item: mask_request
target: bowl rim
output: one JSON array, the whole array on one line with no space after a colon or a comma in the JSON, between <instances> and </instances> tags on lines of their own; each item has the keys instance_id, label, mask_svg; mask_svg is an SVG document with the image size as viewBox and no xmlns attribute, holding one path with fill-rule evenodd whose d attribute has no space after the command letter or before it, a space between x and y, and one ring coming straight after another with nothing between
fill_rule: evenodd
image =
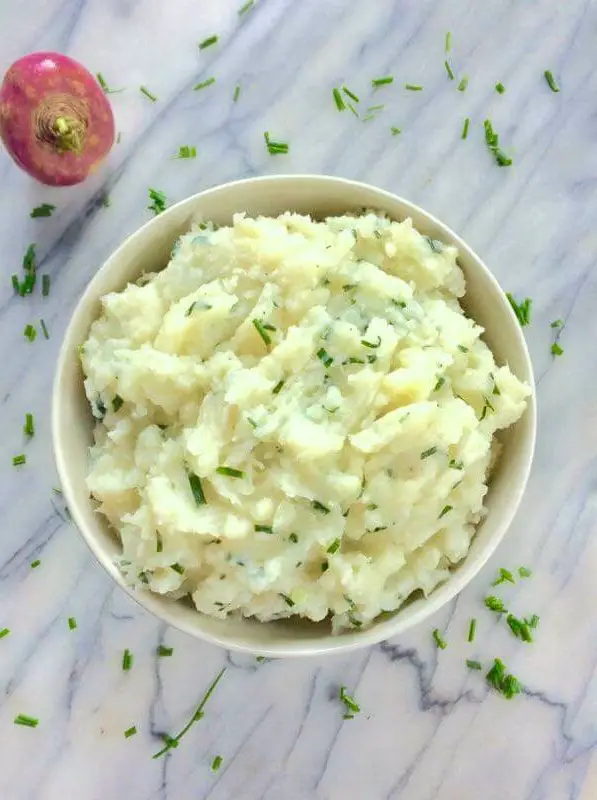
<instances>
[{"instance_id":1,"label":"bowl rim","mask_svg":"<svg viewBox=\"0 0 597 800\"><path fill-rule=\"evenodd\" d=\"M527 344L517 319L498 281L477 253L448 225L410 200L368 183L330 175L303 173L259 176L230 181L207 188L175 203L131 233L110 254L95 273L78 299L65 329L56 364L52 390L51 428L55 461L65 500L78 531L97 560L119 586L136 602L159 619L197 639L234 651L282 658L341 654L370 646L407 631L431 616L450 601L472 581L493 554L509 529L518 509L530 475L536 443L537 425L536 388L532 364ZM391 617L373 627L352 632L341 637L331 635L307 642L290 638L259 647L252 646L234 638L206 631L184 619L175 619L164 606L164 598L144 589L132 589L112 567L112 560L86 525L79 510L84 500L71 491L69 479L70 471L60 433L61 421L61 385L67 364L72 356L72 334L88 301L99 296L94 290L103 275L109 272L124 250L143 237L150 227L164 224L164 220L180 211L183 206L191 207L213 194L249 185L297 183L308 183L314 181L323 186L342 186L353 191L373 192L380 201L375 208L384 211L384 206L399 204L411 214L423 218L428 226L436 228L464 254L503 297L503 304L510 316L518 350L526 372L525 379L531 389L525 412L528 427L526 449L516 489L501 515L498 528L481 553L472 560L468 553L460 563L460 569L434 589L414 613L404 619L400 617L400 609Z\"/></svg>"}]
</instances>

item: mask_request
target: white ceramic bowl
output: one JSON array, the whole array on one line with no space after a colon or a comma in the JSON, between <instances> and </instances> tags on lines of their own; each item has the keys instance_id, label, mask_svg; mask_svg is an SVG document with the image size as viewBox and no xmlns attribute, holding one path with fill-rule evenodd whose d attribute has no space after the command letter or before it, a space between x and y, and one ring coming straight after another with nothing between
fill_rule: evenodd
<instances>
[{"instance_id":1,"label":"white ceramic bowl","mask_svg":"<svg viewBox=\"0 0 597 800\"><path fill-rule=\"evenodd\" d=\"M488 515L478 528L467 558L454 569L450 579L426 598L416 597L391 617L380 620L367 629L332 636L327 625L294 620L265 623L242 619L216 620L203 615L186 604L126 586L113 560L120 554L118 539L103 517L95 511L85 484L89 447L92 442L93 421L86 398L77 347L86 339L91 322L100 314L100 297L109 292L123 289L128 281L135 281L142 271L155 271L166 266L175 239L189 228L192 219L199 214L221 225L230 223L234 212L245 211L252 215L275 215L290 210L319 217L370 208L380 210L399 220L410 217L418 231L456 246L468 286L463 304L468 314L486 329L485 338L499 363L508 363L515 374L534 388L532 366L520 327L499 284L476 254L446 226L414 204L368 185L332 177L303 175L256 178L217 186L176 204L138 230L121 245L93 278L76 308L65 335L58 362L53 393L53 443L64 496L76 524L93 553L113 579L145 608L170 624L194 636L233 649L278 657L330 654L364 647L401 633L429 617L453 597L476 575L500 542L512 520L527 482L533 454L536 426L535 395L529 399L528 408L521 420L500 437L504 447L487 496Z\"/></svg>"}]
</instances>

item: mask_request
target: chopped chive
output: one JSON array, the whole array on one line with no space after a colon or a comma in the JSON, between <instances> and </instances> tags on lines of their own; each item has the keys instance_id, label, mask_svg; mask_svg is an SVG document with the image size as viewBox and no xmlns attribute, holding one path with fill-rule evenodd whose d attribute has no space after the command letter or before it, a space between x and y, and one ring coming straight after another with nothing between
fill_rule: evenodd
<instances>
[{"instance_id":1,"label":"chopped chive","mask_svg":"<svg viewBox=\"0 0 597 800\"><path fill-rule=\"evenodd\" d=\"M102 202L102 206L107 208L111 206L111 199L107 194L103 196Z\"/></svg>"},{"instance_id":2,"label":"chopped chive","mask_svg":"<svg viewBox=\"0 0 597 800\"><path fill-rule=\"evenodd\" d=\"M385 77L376 78L371 81L372 87L377 88L386 85L392 84L394 80L393 76L383 76Z\"/></svg>"},{"instance_id":3,"label":"chopped chive","mask_svg":"<svg viewBox=\"0 0 597 800\"><path fill-rule=\"evenodd\" d=\"M223 762L223 760L222 756L218 755L213 758L211 766L212 771L218 771L221 766Z\"/></svg>"},{"instance_id":4,"label":"chopped chive","mask_svg":"<svg viewBox=\"0 0 597 800\"><path fill-rule=\"evenodd\" d=\"M329 554L334 554L340 549L341 543L340 539L338 538L337 538L330 544L326 551Z\"/></svg>"},{"instance_id":5,"label":"chopped chive","mask_svg":"<svg viewBox=\"0 0 597 800\"><path fill-rule=\"evenodd\" d=\"M26 457L24 454L20 454L12 458L12 462L13 466L20 466L25 464L26 462Z\"/></svg>"},{"instance_id":6,"label":"chopped chive","mask_svg":"<svg viewBox=\"0 0 597 800\"><path fill-rule=\"evenodd\" d=\"M161 213L166 209L167 201L166 195L162 191L151 188L149 188L148 193L151 204L147 206L148 210L152 211L156 216Z\"/></svg>"},{"instance_id":7,"label":"chopped chive","mask_svg":"<svg viewBox=\"0 0 597 800\"><path fill-rule=\"evenodd\" d=\"M484 600L484 605L490 610L499 613L507 613L507 609L504 605L503 601L495 596L487 596Z\"/></svg>"},{"instance_id":8,"label":"chopped chive","mask_svg":"<svg viewBox=\"0 0 597 800\"><path fill-rule=\"evenodd\" d=\"M333 363L333 359L327 352L324 348L320 348L317 352L316 355L326 368L326 369L330 367Z\"/></svg>"},{"instance_id":9,"label":"chopped chive","mask_svg":"<svg viewBox=\"0 0 597 800\"><path fill-rule=\"evenodd\" d=\"M401 134L401 129L395 126L391 126L391 128L390 128L392 136L395 136Z\"/></svg>"},{"instance_id":10,"label":"chopped chive","mask_svg":"<svg viewBox=\"0 0 597 800\"><path fill-rule=\"evenodd\" d=\"M272 140L268 131L264 131L264 137L266 146L270 155L283 154L287 154L289 151L289 144Z\"/></svg>"},{"instance_id":11,"label":"chopped chive","mask_svg":"<svg viewBox=\"0 0 597 800\"><path fill-rule=\"evenodd\" d=\"M158 553L163 551L163 541L160 533L156 531L156 552L159 552Z\"/></svg>"},{"instance_id":12,"label":"chopped chive","mask_svg":"<svg viewBox=\"0 0 597 800\"><path fill-rule=\"evenodd\" d=\"M68 620L68 626L71 631L76 629L77 627L77 623L75 618L73 617L69 617Z\"/></svg>"},{"instance_id":13,"label":"chopped chive","mask_svg":"<svg viewBox=\"0 0 597 800\"><path fill-rule=\"evenodd\" d=\"M173 563L175 564L170 565L170 568L177 573L177 574L182 575L186 572L183 566L178 563Z\"/></svg>"},{"instance_id":14,"label":"chopped chive","mask_svg":"<svg viewBox=\"0 0 597 800\"><path fill-rule=\"evenodd\" d=\"M551 322L550 325L551 328L558 328L562 327L564 323L562 319L558 319Z\"/></svg>"},{"instance_id":15,"label":"chopped chive","mask_svg":"<svg viewBox=\"0 0 597 800\"><path fill-rule=\"evenodd\" d=\"M291 597L283 593L280 593L280 595L284 600L289 607L293 607L295 604Z\"/></svg>"},{"instance_id":16,"label":"chopped chive","mask_svg":"<svg viewBox=\"0 0 597 800\"><path fill-rule=\"evenodd\" d=\"M506 673L506 668L504 664L500 659L496 658L492 667L486 675L487 682L507 699L511 699L522 691L522 686L518 680L512 675Z\"/></svg>"},{"instance_id":17,"label":"chopped chive","mask_svg":"<svg viewBox=\"0 0 597 800\"><path fill-rule=\"evenodd\" d=\"M506 293L506 296L521 326L524 327L530 324L531 320L532 301L530 298L526 298L520 303L517 302L511 293Z\"/></svg>"},{"instance_id":18,"label":"chopped chive","mask_svg":"<svg viewBox=\"0 0 597 800\"><path fill-rule=\"evenodd\" d=\"M271 344L271 338L265 328L262 322L257 319L253 319L252 323L258 333L267 347Z\"/></svg>"},{"instance_id":19,"label":"chopped chive","mask_svg":"<svg viewBox=\"0 0 597 800\"><path fill-rule=\"evenodd\" d=\"M329 564L327 560L324 560L321 565L321 572L324 573L328 570L329 566Z\"/></svg>"},{"instance_id":20,"label":"chopped chive","mask_svg":"<svg viewBox=\"0 0 597 800\"><path fill-rule=\"evenodd\" d=\"M500 94L501 94L505 93L506 89L504 85L500 82L497 82L495 86L496 91Z\"/></svg>"},{"instance_id":21,"label":"chopped chive","mask_svg":"<svg viewBox=\"0 0 597 800\"><path fill-rule=\"evenodd\" d=\"M217 43L219 39L219 35L212 35L204 40L198 44L199 50L203 50Z\"/></svg>"},{"instance_id":22,"label":"chopped chive","mask_svg":"<svg viewBox=\"0 0 597 800\"><path fill-rule=\"evenodd\" d=\"M378 336L378 341L376 342L371 342L367 340L363 339L361 339L361 344L366 347L371 349L375 349L379 347L381 344L381 337Z\"/></svg>"},{"instance_id":23,"label":"chopped chive","mask_svg":"<svg viewBox=\"0 0 597 800\"><path fill-rule=\"evenodd\" d=\"M15 273L11 277L13 289L14 289L15 293L20 294L21 294L21 286L19 282L18 277Z\"/></svg>"},{"instance_id":24,"label":"chopped chive","mask_svg":"<svg viewBox=\"0 0 597 800\"><path fill-rule=\"evenodd\" d=\"M137 729L136 726L131 726L131 727L124 731L124 736L125 738L129 738L137 733Z\"/></svg>"},{"instance_id":25,"label":"chopped chive","mask_svg":"<svg viewBox=\"0 0 597 800\"><path fill-rule=\"evenodd\" d=\"M334 101L338 111L342 111L346 110L346 105L341 94L340 90L336 88L333 88L333 95Z\"/></svg>"},{"instance_id":26,"label":"chopped chive","mask_svg":"<svg viewBox=\"0 0 597 800\"><path fill-rule=\"evenodd\" d=\"M50 217L57 206L50 204L45 203L41 205L36 207L31 211L30 216L32 218Z\"/></svg>"},{"instance_id":27,"label":"chopped chive","mask_svg":"<svg viewBox=\"0 0 597 800\"><path fill-rule=\"evenodd\" d=\"M122 671L130 671L132 667L133 663L133 656L128 648L124 650L122 661Z\"/></svg>"},{"instance_id":28,"label":"chopped chive","mask_svg":"<svg viewBox=\"0 0 597 800\"><path fill-rule=\"evenodd\" d=\"M49 274L42 274L42 296L47 297L50 293L50 287L51 279Z\"/></svg>"},{"instance_id":29,"label":"chopped chive","mask_svg":"<svg viewBox=\"0 0 597 800\"><path fill-rule=\"evenodd\" d=\"M484 122L485 138L488 148L493 154L497 164L501 167L512 165L512 159L507 156L499 147L499 135L494 131L490 120L486 119Z\"/></svg>"},{"instance_id":30,"label":"chopped chive","mask_svg":"<svg viewBox=\"0 0 597 800\"><path fill-rule=\"evenodd\" d=\"M148 88L144 86L140 86L140 92L148 98L151 102L155 102L158 100L157 96L152 93Z\"/></svg>"},{"instance_id":31,"label":"chopped chive","mask_svg":"<svg viewBox=\"0 0 597 800\"><path fill-rule=\"evenodd\" d=\"M341 686L339 692L339 699L344 705L347 713L344 716L345 719L352 719L356 713L360 712L362 710L352 695L347 694L345 686Z\"/></svg>"},{"instance_id":32,"label":"chopped chive","mask_svg":"<svg viewBox=\"0 0 597 800\"><path fill-rule=\"evenodd\" d=\"M437 381L433 389L433 392L438 392L441 388L445 383L445 378L441 375L437 380Z\"/></svg>"},{"instance_id":33,"label":"chopped chive","mask_svg":"<svg viewBox=\"0 0 597 800\"><path fill-rule=\"evenodd\" d=\"M291 533L288 538L291 543L298 543L298 535L295 533Z\"/></svg>"},{"instance_id":34,"label":"chopped chive","mask_svg":"<svg viewBox=\"0 0 597 800\"><path fill-rule=\"evenodd\" d=\"M413 91L423 91L423 86L421 85L405 84L404 87L406 90Z\"/></svg>"},{"instance_id":35,"label":"chopped chive","mask_svg":"<svg viewBox=\"0 0 597 800\"><path fill-rule=\"evenodd\" d=\"M467 658L466 662L466 666L470 669L475 670L481 670L482 666L480 662L475 660L468 660Z\"/></svg>"},{"instance_id":36,"label":"chopped chive","mask_svg":"<svg viewBox=\"0 0 597 800\"><path fill-rule=\"evenodd\" d=\"M14 724L34 728L38 727L39 720L30 716L22 714L18 714L14 720Z\"/></svg>"},{"instance_id":37,"label":"chopped chive","mask_svg":"<svg viewBox=\"0 0 597 800\"><path fill-rule=\"evenodd\" d=\"M544 72L544 76L549 87L552 91L556 93L560 91L560 88L557 83L551 71L547 70Z\"/></svg>"},{"instance_id":38,"label":"chopped chive","mask_svg":"<svg viewBox=\"0 0 597 800\"><path fill-rule=\"evenodd\" d=\"M199 91L212 85L216 82L216 77L211 77L197 84L193 87L193 91Z\"/></svg>"},{"instance_id":39,"label":"chopped chive","mask_svg":"<svg viewBox=\"0 0 597 800\"><path fill-rule=\"evenodd\" d=\"M259 524L255 524L254 527L255 532L260 532L269 534L273 534L273 529L271 526Z\"/></svg>"},{"instance_id":40,"label":"chopped chive","mask_svg":"<svg viewBox=\"0 0 597 800\"><path fill-rule=\"evenodd\" d=\"M440 633L439 629L435 628L432 634L435 642L439 649L444 649L447 647L447 642L443 638Z\"/></svg>"},{"instance_id":41,"label":"chopped chive","mask_svg":"<svg viewBox=\"0 0 597 800\"><path fill-rule=\"evenodd\" d=\"M420 459L423 460L433 455L437 452L437 448L438 447L434 446L427 450L423 451L420 456Z\"/></svg>"},{"instance_id":42,"label":"chopped chive","mask_svg":"<svg viewBox=\"0 0 597 800\"><path fill-rule=\"evenodd\" d=\"M112 400L112 407L114 412L118 412L124 403L124 402L123 398L116 394Z\"/></svg>"},{"instance_id":43,"label":"chopped chive","mask_svg":"<svg viewBox=\"0 0 597 800\"><path fill-rule=\"evenodd\" d=\"M445 52L447 53L451 51L451 47L452 35L450 31L448 31L445 36Z\"/></svg>"},{"instance_id":44,"label":"chopped chive","mask_svg":"<svg viewBox=\"0 0 597 800\"><path fill-rule=\"evenodd\" d=\"M237 85L235 88L233 95L233 102L237 102L239 98L241 91L241 86Z\"/></svg>"},{"instance_id":45,"label":"chopped chive","mask_svg":"<svg viewBox=\"0 0 597 800\"><path fill-rule=\"evenodd\" d=\"M442 510L438 518L439 519L443 518L444 516L450 512L454 508L450 505L445 505Z\"/></svg>"},{"instance_id":46,"label":"chopped chive","mask_svg":"<svg viewBox=\"0 0 597 800\"><path fill-rule=\"evenodd\" d=\"M167 646L160 645L157 649L157 656L160 657L171 657L173 654L173 648L165 647Z\"/></svg>"},{"instance_id":47,"label":"chopped chive","mask_svg":"<svg viewBox=\"0 0 597 800\"><path fill-rule=\"evenodd\" d=\"M465 118L463 125L461 136L463 140L467 138L470 124L470 120L469 118Z\"/></svg>"},{"instance_id":48,"label":"chopped chive","mask_svg":"<svg viewBox=\"0 0 597 800\"><path fill-rule=\"evenodd\" d=\"M4 628L0 630L0 639L1 639L9 635L10 633L10 629L6 628Z\"/></svg>"},{"instance_id":49,"label":"chopped chive","mask_svg":"<svg viewBox=\"0 0 597 800\"><path fill-rule=\"evenodd\" d=\"M467 90L469 80L468 76L464 76L460 81L457 88L459 92L463 92Z\"/></svg>"},{"instance_id":50,"label":"chopped chive","mask_svg":"<svg viewBox=\"0 0 597 800\"><path fill-rule=\"evenodd\" d=\"M37 332L34 326L30 324L27 324L24 329L23 333L26 339L27 338L29 342L33 342L36 338Z\"/></svg>"},{"instance_id":51,"label":"chopped chive","mask_svg":"<svg viewBox=\"0 0 597 800\"><path fill-rule=\"evenodd\" d=\"M238 13L238 15L241 16L243 15L251 9L254 5L255 0L248 0L239 8Z\"/></svg>"},{"instance_id":52,"label":"chopped chive","mask_svg":"<svg viewBox=\"0 0 597 800\"><path fill-rule=\"evenodd\" d=\"M42 331L43 335L46 340L49 340L50 336L45 322L43 319L40 319L40 327Z\"/></svg>"},{"instance_id":53,"label":"chopped chive","mask_svg":"<svg viewBox=\"0 0 597 800\"><path fill-rule=\"evenodd\" d=\"M120 93L124 91L124 89L110 89L102 74L97 72L96 77L99 83L105 94L109 94Z\"/></svg>"},{"instance_id":54,"label":"chopped chive","mask_svg":"<svg viewBox=\"0 0 597 800\"><path fill-rule=\"evenodd\" d=\"M469 625L468 640L469 643L473 642L475 637L476 631L476 626L477 622L475 618L471 618Z\"/></svg>"},{"instance_id":55,"label":"chopped chive","mask_svg":"<svg viewBox=\"0 0 597 800\"><path fill-rule=\"evenodd\" d=\"M196 158L197 152L194 146L183 145L179 147L178 154L173 157L175 159L192 159Z\"/></svg>"},{"instance_id":56,"label":"chopped chive","mask_svg":"<svg viewBox=\"0 0 597 800\"><path fill-rule=\"evenodd\" d=\"M351 99L358 104L360 101L359 97L350 90L344 85L342 87L342 91Z\"/></svg>"},{"instance_id":57,"label":"chopped chive","mask_svg":"<svg viewBox=\"0 0 597 800\"><path fill-rule=\"evenodd\" d=\"M449 463L449 468L461 470L464 469L464 465L462 461L458 461L454 459L451 459Z\"/></svg>"},{"instance_id":58,"label":"chopped chive","mask_svg":"<svg viewBox=\"0 0 597 800\"><path fill-rule=\"evenodd\" d=\"M558 342L554 342L551 346L550 350L552 355L558 357L556 356L561 356L564 352L563 348L560 346Z\"/></svg>"},{"instance_id":59,"label":"chopped chive","mask_svg":"<svg viewBox=\"0 0 597 800\"><path fill-rule=\"evenodd\" d=\"M531 576L532 575L532 571L528 568L522 566L518 568L519 577L523 578L527 578Z\"/></svg>"},{"instance_id":60,"label":"chopped chive","mask_svg":"<svg viewBox=\"0 0 597 800\"><path fill-rule=\"evenodd\" d=\"M25 423L23 427L23 432L28 436L33 437L35 433L34 418L32 413L26 413L25 418Z\"/></svg>"},{"instance_id":61,"label":"chopped chive","mask_svg":"<svg viewBox=\"0 0 597 800\"><path fill-rule=\"evenodd\" d=\"M492 586L496 586L501 584L507 582L514 584L515 583L515 579L512 573L508 570L504 568L500 568L498 577L492 584Z\"/></svg>"},{"instance_id":62,"label":"chopped chive","mask_svg":"<svg viewBox=\"0 0 597 800\"><path fill-rule=\"evenodd\" d=\"M283 387L285 383L285 381L284 380L280 380L273 389L272 392L275 396L276 395L280 392Z\"/></svg>"},{"instance_id":63,"label":"chopped chive","mask_svg":"<svg viewBox=\"0 0 597 800\"><path fill-rule=\"evenodd\" d=\"M32 562L31 561L30 568L34 569L40 566L41 562L39 559Z\"/></svg>"},{"instance_id":64,"label":"chopped chive","mask_svg":"<svg viewBox=\"0 0 597 800\"><path fill-rule=\"evenodd\" d=\"M330 513L330 509L318 501L317 500L313 500L311 504L313 508L313 509L326 515Z\"/></svg>"},{"instance_id":65,"label":"chopped chive","mask_svg":"<svg viewBox=\"0 0 597 800\"><path fill-rule=\"evenodd\" d=\"M221 466L216 469L216 473L226 476L235 478L244 479L245 477L245 472L231 467L225 466Z\"/></svg>"},{"instance_id":66,"label":"chopped chive","mask_svg":"<svg viewBox=\"0 0 597 800\"><path fill-rule=\"evenodd\" d=\"M527 643L533 643L533 638L528 623L515 617L511 614L508 614L506 621L514 635L518 638Z\"/></svg>"},{"instance_id":67,"label":"chopped chive","mask_svg":"<svg viewBox=\"0 0 597 800\"><path fill-rule=\"evenodd\" d=\"M526 619L524 621L529 628L532 629L536 629L538 625L539 621L539 616L535 614L534 614L528 619L524 618Z\"/></svg>"},{"instance_id":68,"label":"chopped chive","mask_svg":"<svg viewBox=\"0 0 597 800\"><path fill-rule=\"evenodd\" d=\"M455 79L455 75L451 66L448 60L445 60L444 63L445 68L447 73L450 80L454 80Z\"/></svg>"}]
</instances>

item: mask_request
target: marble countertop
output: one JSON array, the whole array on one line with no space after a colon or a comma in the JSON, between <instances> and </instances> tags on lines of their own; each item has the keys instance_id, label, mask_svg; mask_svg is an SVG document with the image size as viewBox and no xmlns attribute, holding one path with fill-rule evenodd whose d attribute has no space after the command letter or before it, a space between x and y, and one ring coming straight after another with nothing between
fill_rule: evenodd
<instances>
[{"instance_id":1,"label":"marble countertop","mask_svg":"<svg viewBox=\"0 0 597 800\"><path fill-rule=\"evenodd\" d=\"M57 191L34 184L0 151L0 237L4 278L0 287L1 439L0 626L12 631L0 641L0 800L380 800L558 800L597 797L592 760L597 741L597 458L597 373L593 364L597 329L597 168L595 39L597 5L589 0L486 3L431 0L260 0L241 18L237 13L241 0L101 0L34 0L0 4L0 72L23 53L50 48L68 53L124 91L111 96L121 137L106 168L80 187ZM66 322L85 285L115 246L147 218L147 186L161 188L171 201L232 178L284 172L323 172L367 181L414 200L447 222L478 251L508 291L533 299L533 323L525 330L536 371L540 424L535 466L520 512L495 558L457 599L420 629L360 653L323 660L257 662L190 639L155 620L113 585L70 524L58 494L50 440L50 392L55 359ZM504 592L515 610L541 616L534 645L521 644L481 604L498 567L531 566L534 576ZM41 270L52 277L51 297L14 298L10 280L30 242L36 242ZM489 663L498 655L523 682L525 693L509 702L488 690L482 675L465 669L466 657ZM202 720L167 758L152 760L162 733L180 730L218 670L229 667ZM361 105L386 104L375 119L366 123L335 109L330 90L344 82L362 96ZM499 169L484 143L483 119L490 117L514 165ZM344 721L336 691L345 684L363 708L354 720ZM264 148L263 131L290 143L290 155L271 157ZM24 340L23 327L44 317L51 339ZM560 339L565 354L556 359L550 353L555 318L566 320ZM458 79L451 83L444 69L444 36L452 30L451 62ZM31 220L28 211L44 201L58 206L51 219ZM25 411L36 415L36 436L26 444L22 432ZM40 717L37 730L12 725L18 712ZM393 73L395 85L371 93L370 78ZM184 143L198 147L195 161L170 159ZM430 636L434 626L443 631L449 647L438 652ZM551 68L563 90L551 93L542 76ZM465 641L471 615L479 619L475 644ZM219 44L200 52L196 43L216 32ZM125 647L135 655L131 672L120 669ZM191 86L213 75L217 84L195 94ZM13 469L12 455L26 451L27 466ZM155 658L159 644L175 648L171 658ZM159 98L154 104L137 91L143 83ZM472 119L468 140L460 139L464 117ZM457 92L457 82L465 74L471 78L466 92ZM423 92L404 91L405 82L424 85ZM224 759L217 773L209 767L216 754ZM126 740L122 732L134 724L139 734ZM238 103L231 102L235 85L242 87Z\"/></svg>"}]
</instances>

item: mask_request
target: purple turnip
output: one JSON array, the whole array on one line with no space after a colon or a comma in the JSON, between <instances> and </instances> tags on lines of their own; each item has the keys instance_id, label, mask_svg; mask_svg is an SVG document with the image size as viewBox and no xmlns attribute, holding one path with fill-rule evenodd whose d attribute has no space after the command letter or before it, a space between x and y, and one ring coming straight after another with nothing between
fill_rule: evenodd
<instances>
[{"instance_id":1,"label":"purple turnip","mask_svg":"<svg viewBox=\"0 0 597 800\"><path fill-rule=\"evenodd\" d=\"M113 113L104 92L95 78L86 68L68 56L52 52L38 52L20 58L8 69L0 89L0 137L13 160L30 175L43 184L55 186L67 186L79 183L96 170L113 145L115 132Z\"/></svg>"}]
</instances>

